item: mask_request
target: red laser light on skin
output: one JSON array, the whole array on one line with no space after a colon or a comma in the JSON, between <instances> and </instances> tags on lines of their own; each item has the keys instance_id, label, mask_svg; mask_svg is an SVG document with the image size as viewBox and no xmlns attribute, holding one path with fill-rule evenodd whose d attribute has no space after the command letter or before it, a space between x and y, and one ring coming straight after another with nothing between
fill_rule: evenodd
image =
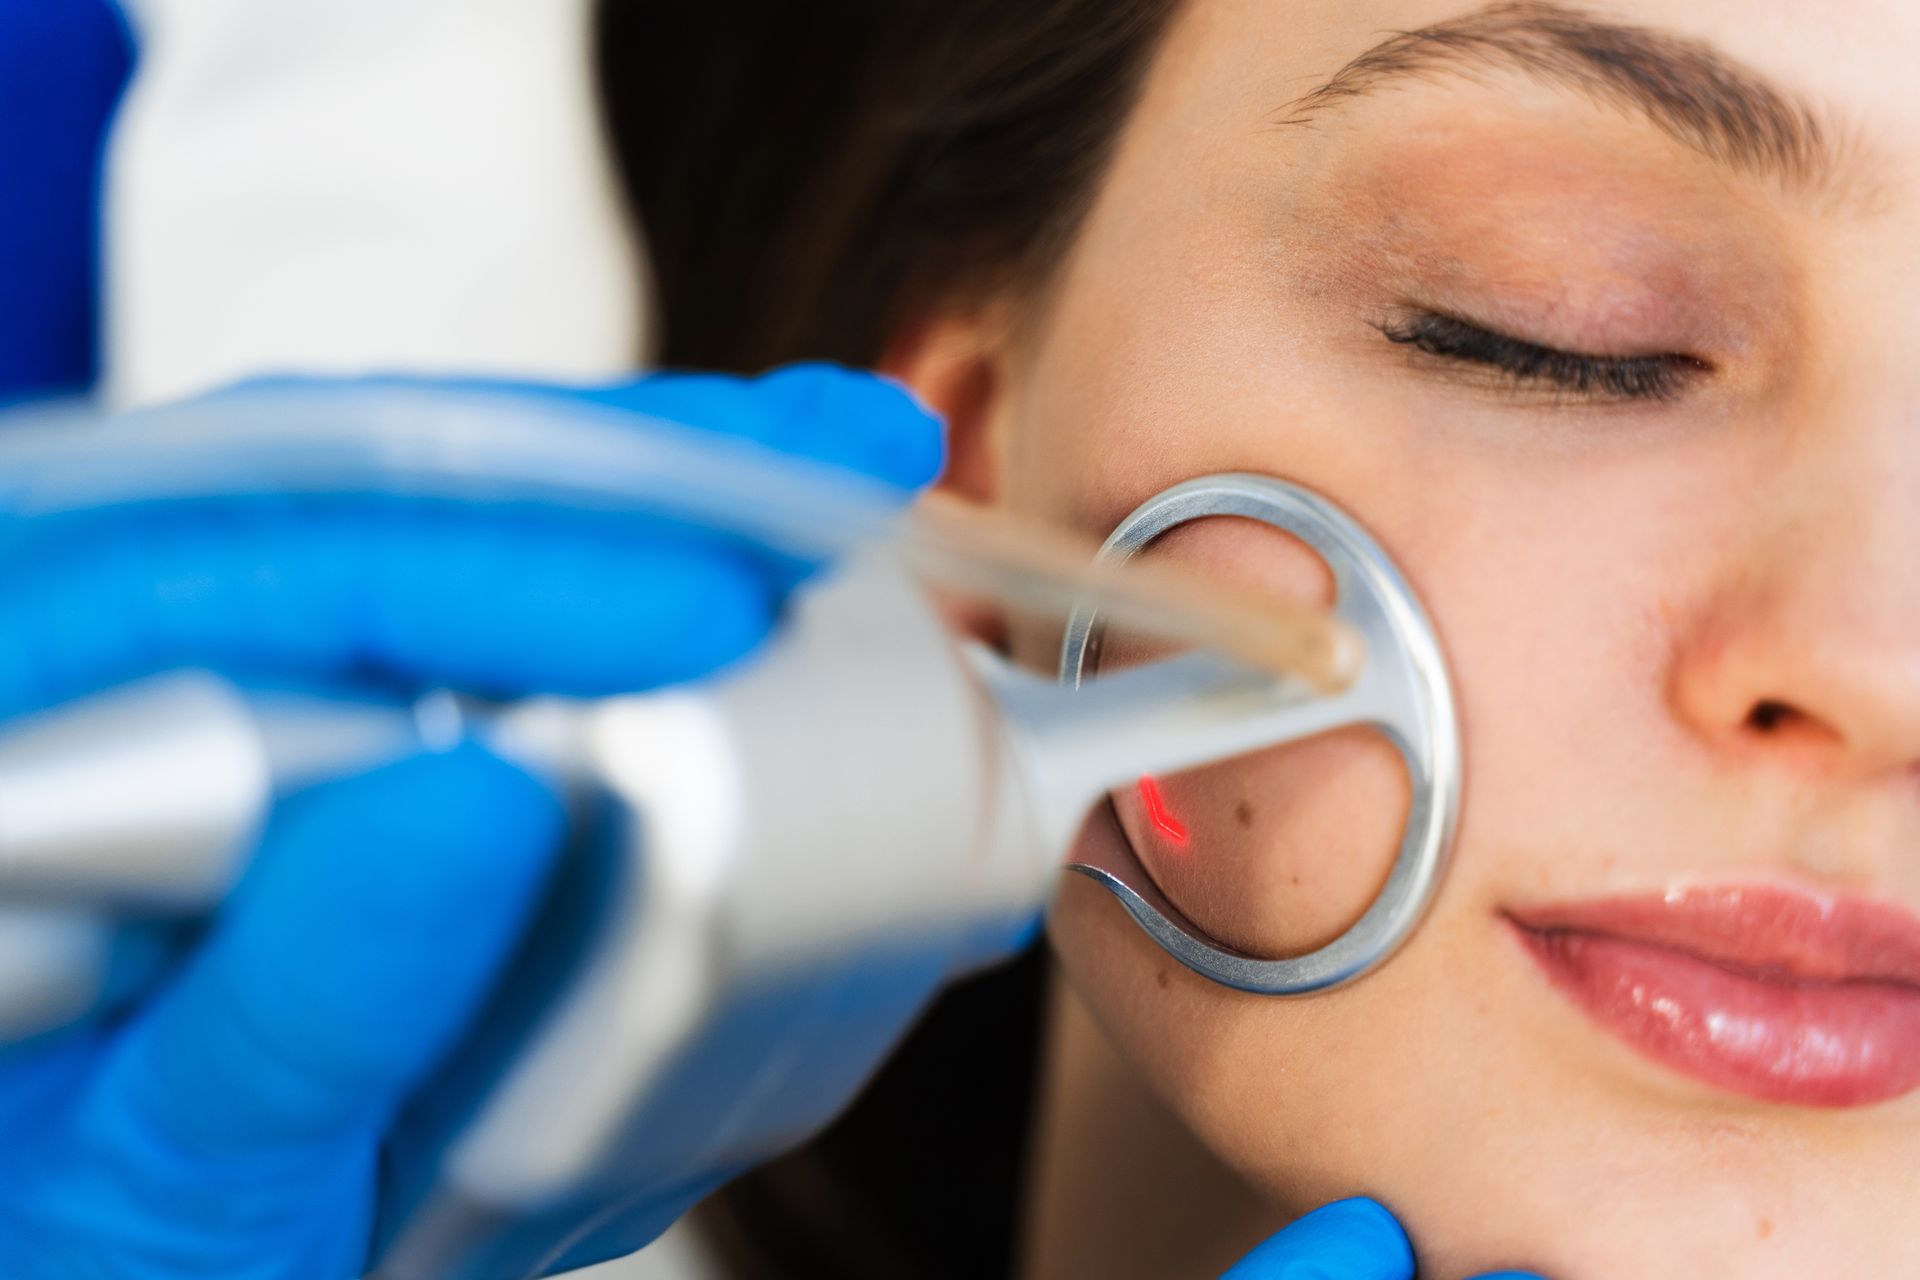
<instances>
[{"instance_id":1,"label":"red laser light on skin","mask_svg":"<svg viewBox=\"0 0 1920 1280\"><path fill-rule=\"evenodd\" d=\"M1189 835L1187 828L1172 815L1168 809L1157 781L1150 777L1141 777L1138 785L1140 795L1152 825L1164 837L1173 844L1183 847L1188 843Z\"/></svg>"}]
</instances>

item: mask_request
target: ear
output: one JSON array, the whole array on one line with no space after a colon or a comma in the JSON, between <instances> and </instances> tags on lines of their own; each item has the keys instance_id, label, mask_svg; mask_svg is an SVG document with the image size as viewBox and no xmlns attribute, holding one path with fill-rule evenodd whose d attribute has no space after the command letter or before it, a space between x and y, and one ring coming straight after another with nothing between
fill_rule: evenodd
<instances>
[{"instance_id":1,"label":"ear","mask_svg":"<svg viewBox=\"0 0 1920 1280\"><path fill-rule=\"evenodd\" d=\"M934 313L900 331L887 348L877 370L903 383L947 423L948 460L936 487L983 506L1000 500L1005 412L1004 328L998 323L997 308L980 306ZM1006 620L995 607L951 597L940 602L950 626L993 647L1006 647Z\"/></svg>"},{"instance_id":2,"label":"ear","mask_svg":"<svg viewBox=\"0 0 1920 1280\"><path fill-rule=\"evenodd\" d=\"M1004 332L995 306L975 306L960 310L936 312L903 329L888 346L879 364L879 371L903 383L947 424L948 462L937 487L977 503L992 504L1000 496L1005 380L1003 364Z\"/></svg>"}]
</instances>

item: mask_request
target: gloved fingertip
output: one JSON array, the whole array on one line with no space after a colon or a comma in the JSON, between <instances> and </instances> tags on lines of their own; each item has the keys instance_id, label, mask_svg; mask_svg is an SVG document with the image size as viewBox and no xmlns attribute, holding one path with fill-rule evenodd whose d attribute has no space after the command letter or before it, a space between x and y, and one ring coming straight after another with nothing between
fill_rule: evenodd
<instances>
[{"instance_id":1,"label":"gloved fingertip","mask_svg":"<svg viewBox=\"0 0 1920 1280\"><path fill-rule=\"evenodd\" d=\"M851 469L900 488L916 489L931 481L945 464L944 430L939 418L896 381L830 362L814 361L786 365L753 379L689 372L658 373L636 381L564 392L588 402L753 441L786 453Z\"/></svg>"},{"instance_id":2,"label":"gloved fingertip","mask_svg":"<svg viewBox=\"0 0 1920 1280\"><path fill-rule=\"evenodd\" d=\"M1329 1203L1302 1218L1299 1222L1336 1223L1346 1229L1388 1235L1404 1244L1406 1237L1397 1220L1385 1207L1371 1197L1357 1196Z\"/></svg>"},{"instance_id":3,"label":"gloved fingertip","mask_svg":"<svg viewBox=\"0 0 1920 1280\"><path fill-rule=\"evenodd\" d=\"M1353 1197L1326 1205L1294 1225L1309 1224L1317 1238L1355 1253L1357 1260L1376 1268L1381 1279L1406 1277L1410 1279L1414 1272L1415 1260L1409 1239L1396 1218L1380 1203L1368 1197Z\"/></svg>"},{"instance_id":4,"label":"gloved fingertip","mask_svg":"<svg viewBox=\"0 0 1920 1280\"><path fill-rule=\"evenodd\" d=\"M761 384L789 410L815 422L818 446L812 451L821 460L850 466L905 489L917 489L931 482L941 471L945 458L944 427L939 417L898 380L826 362L803 362L784 366L762 377Z\"/></svg>"},{"instance_id":5,"label":"gloved fingertip","mask_svg":"<svg viewBox=\"0 0 1920 1280\"><path fill-rule=\"evenodd\" d=\"M1302 1217L1262 1244L1233 1267L1224 1280L1413 1280L1415 1263L1410 1243L1400 1225L1382 1205L1366 1197L1356 1197L1328 1204Z\"/></svg>"}]
</instances>

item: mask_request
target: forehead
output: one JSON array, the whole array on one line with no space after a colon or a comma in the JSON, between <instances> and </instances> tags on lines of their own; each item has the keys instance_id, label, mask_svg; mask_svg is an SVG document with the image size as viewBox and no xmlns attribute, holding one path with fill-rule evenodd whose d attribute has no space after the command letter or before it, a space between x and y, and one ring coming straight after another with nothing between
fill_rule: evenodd
<instances>
[{"instance_id":1,"label":"forehead","mask_svg":"<svg viewBox=\"0 0 1920 1280\"><path fill-rule=\"evenodd\" d=\"M1454 0L1185 0L1150 75L1135 122L1143 145L1171 148L1195 160L1260 146L1267 154L1295 149L1287 125L1328 132L1389 128L1403 116L1435 111L1436 98L1471 99L1476 114L1533 119L1546 98L1561 97L1664 132L1704 153L1790 178L1844 178L1853 188L1903 186L1920 167L1920 93L1913 89L1913 70L1920 57L1920 6L1863 0L1809 6L1797 0L1697 0L1685 6L1650 0L1569 6L1533 3L1464 4Z\"/></svg>"}]
</instances>

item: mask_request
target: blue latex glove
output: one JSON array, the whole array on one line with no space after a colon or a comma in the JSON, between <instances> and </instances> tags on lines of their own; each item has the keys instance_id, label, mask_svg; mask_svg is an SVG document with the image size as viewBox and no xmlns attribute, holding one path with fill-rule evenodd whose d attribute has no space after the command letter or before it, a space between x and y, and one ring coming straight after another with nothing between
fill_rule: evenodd
<instances>
[{"instance_id":1,"label":"blue latex glove","mask_svg":"<svg viewBox=\"0 0 1920 1280\"><path fill-rule=\"evenodd\" d=\"M1233 1267L1222 1280L1415 1280L1416 1265L1412 1248L1402 1228L1387 1210L1371 1199L1355 1198L1329 1204L1303 1217L1266 1241ZM1506 1271L1480 1276L1475 1280L1540 1280L1529 1273Z\"/></svg>"},{"instance_id":2,"label":"blue latex glove","mask_svg":"<svg viewBox=\"0 0 1920 1280\"><path fill-rule=\"evenodd\" d=\"M133 1280L345 1280L363 1271L382 1139L390 1118L477 1012L554 863L564 834L560 803L537 780L472 744L301 792L280 804L228 906L149 998L129 1012L0 1052L0 1268L12 1279L111 1277ZM682 526L550 511L380 500L174 502L0 527L0 718L154 671L195 664L249 679L373 681L397 689L455 688L496 696L613 693L698 676L741 656L763 640L797 574L790 558ZM867 376L815 365L748 382L715 377L660 377L593 398L835 462L910 488L928 481L942 456L938 426L902 392Z\"/></svg>"}]
</instances>

